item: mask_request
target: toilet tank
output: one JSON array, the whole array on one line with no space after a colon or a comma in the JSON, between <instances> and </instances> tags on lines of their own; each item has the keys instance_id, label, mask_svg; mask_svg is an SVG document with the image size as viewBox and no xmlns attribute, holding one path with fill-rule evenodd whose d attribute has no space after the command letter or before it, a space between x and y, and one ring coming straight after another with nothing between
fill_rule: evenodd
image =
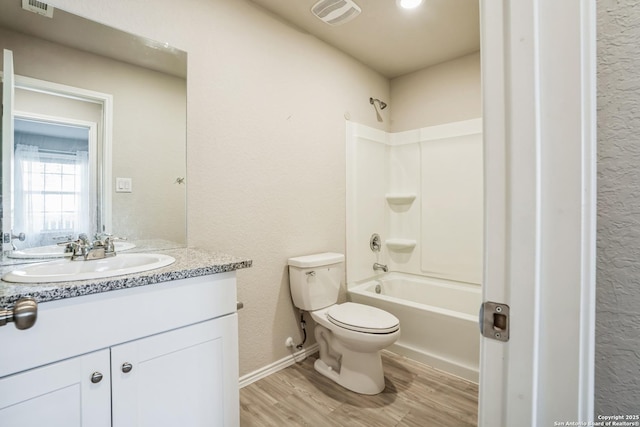
<instances>
[{"instance_id":1,"label":"toilet tank","mask_svg":"<svg viewBox=\"0 0 640 427\"><path fill-rule=\"evenodd\" d=\"M341 283L344 269L344 255L337 253L323 253L292 258L288 259L290 288L294 305L300 309L310 311L321 309L337 303Z\"/></svg>"}]
</instances>

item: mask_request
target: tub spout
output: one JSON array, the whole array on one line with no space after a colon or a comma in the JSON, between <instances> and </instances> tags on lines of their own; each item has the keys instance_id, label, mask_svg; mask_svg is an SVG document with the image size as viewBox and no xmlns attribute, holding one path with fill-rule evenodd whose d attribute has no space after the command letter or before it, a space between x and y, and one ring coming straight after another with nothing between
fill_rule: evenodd
<instances>
[{"instance_id":1,"label":"tub spout","mask_svg":"<svg viewBox=\"0 0 640 427\"><path fill-rule=\"evenodd\" d=\"M376 271L381 270L384 272L388 272L388 268L387 265L382 264L378 263L374 263L373 266L373 270Z\"/></svg>"}]
</instances>

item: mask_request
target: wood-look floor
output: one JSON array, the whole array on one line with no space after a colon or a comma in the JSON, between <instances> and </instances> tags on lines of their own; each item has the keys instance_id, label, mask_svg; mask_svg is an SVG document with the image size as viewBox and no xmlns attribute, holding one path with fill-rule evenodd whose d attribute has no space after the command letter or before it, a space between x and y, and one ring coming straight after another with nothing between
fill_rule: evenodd
<instances>
[{"instance_id":1,"label":"wood-look floor","mask_svg":"<svg viewBox=\"0 0 640 427\"><path fill-rule=\"evenodd\" d=\"M339 386L314 370L313 365L318 355L312 355L303 361L260 380L240 390L240 418L242 427L282 426L299 426L322 427L346 426L387 427L393 426L440 427L453 427L476 426L478 386L472 383L387 351L382 351L386 388L382 393L372 396L356 394Z\"/></svg>"}]
</instances>

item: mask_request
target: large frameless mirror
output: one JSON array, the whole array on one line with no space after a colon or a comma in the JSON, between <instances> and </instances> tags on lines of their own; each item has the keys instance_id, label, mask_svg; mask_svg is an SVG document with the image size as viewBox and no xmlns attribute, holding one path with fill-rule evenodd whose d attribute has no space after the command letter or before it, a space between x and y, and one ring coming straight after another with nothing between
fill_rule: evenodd
<instances>
[{"instance_id":1,"label":"large frameless mirror","mask_svg":"<svg viewBox=\"0 0 640 427\"><path fill-rule=\"evenodd\" d=\"M4 264L64 256L62 243L84 233L91 237L105 232L128 240L117 243L120 250L144 250L180 247L186 245L186 53L165 44L126 33L37 2L35 6L23 6L22 0L4 0L0 5L0 46L3 50L2 77L3 118L2 123L2 235Z\"/></svg>"}]
</instances>

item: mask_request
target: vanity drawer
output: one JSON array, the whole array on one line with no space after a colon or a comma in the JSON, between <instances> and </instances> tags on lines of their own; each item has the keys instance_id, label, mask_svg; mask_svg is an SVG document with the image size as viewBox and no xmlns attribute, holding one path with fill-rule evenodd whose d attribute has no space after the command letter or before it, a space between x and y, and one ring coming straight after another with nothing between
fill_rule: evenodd
<instances>
[{"instance_id":1,"label":"vanity drawer","mask_svg":"<svg viewBox=\"0 0 640 427\"><path fill-rule=\"evenodd\" d=\"M236 312L236 272L223 273L180 280L42 303L38 305L38 320L31 329L19 330L11 326L0 328L0 341L4 350L0 354L0 377L97 350Z\"/></svg>"}]
</instances>

